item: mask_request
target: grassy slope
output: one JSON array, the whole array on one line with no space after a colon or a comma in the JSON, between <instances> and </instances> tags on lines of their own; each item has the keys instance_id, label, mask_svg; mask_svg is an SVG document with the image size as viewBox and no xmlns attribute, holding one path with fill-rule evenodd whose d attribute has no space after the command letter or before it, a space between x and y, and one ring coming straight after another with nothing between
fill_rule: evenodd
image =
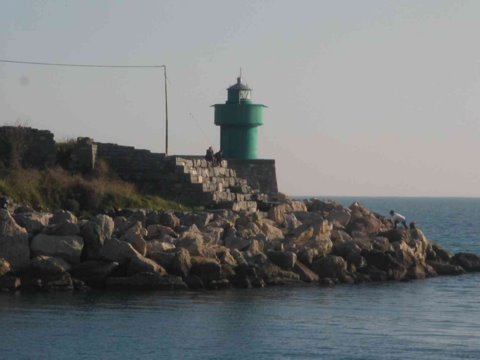
<instances>
[{"instance_id":1,"label":"grassy slope","mask_svg":"<svg viewBox=\"0 0 480 360\"><path fill-rule=\"evenodd\" d=\"M106 211L116 208L143 208L155 210L166 209L175 209L182 210L187 208L181 204L155 196L141 195L132 184L102 175L90 178L85 178L79 175L73 175L60 168L51 168L46 170L18 169L12 170L0 177L0 195L7 195L17 202L31 205L37 208L51 211L60 209L72 203L80 206L77 212L90 213L98 211Z\"/></svg>"}]
</instances>

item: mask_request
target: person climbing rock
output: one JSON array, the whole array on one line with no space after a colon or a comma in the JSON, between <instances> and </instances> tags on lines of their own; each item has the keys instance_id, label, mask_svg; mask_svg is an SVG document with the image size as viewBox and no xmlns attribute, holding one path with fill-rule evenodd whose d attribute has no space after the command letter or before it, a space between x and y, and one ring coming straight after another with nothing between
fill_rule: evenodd
<instances>
[{"instance_id":1,"label":"person climbing rock","mask_svg":"<svg viewBox=\"0 0 480 360\"><path fill-rule=\"evenodd\" d=\"M211 145L207 150L206 152L205 159L208 163L213 163L214 159L214 151Z\"/></svg>"},{"instance_id":2,"label":"person climbing rock","mask_svg":"<svg viewBox=\"0 0 480 360\"><path fill-rule=\"evenodd\" d=\"M397 228L397 224L400 223L404 226L405 229L408 229L408 227L406 223L406 217L398 213L393 210L390 211L391 220L395 229Z\"/></svg>"}]
</instances>

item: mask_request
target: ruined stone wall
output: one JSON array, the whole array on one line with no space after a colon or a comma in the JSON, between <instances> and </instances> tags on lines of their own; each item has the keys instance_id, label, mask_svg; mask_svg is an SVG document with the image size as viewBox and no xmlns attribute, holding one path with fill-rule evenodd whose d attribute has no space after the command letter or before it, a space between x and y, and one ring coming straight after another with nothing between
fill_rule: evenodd
<instances>
[{"instance_id":1,"label":"ruined stone wall","mask_svg":"<svg viewBox=\"0 0 480 360\"><path fill-rule=\"evenodd\" d=\"M54 135L50 132L45 130L40 130L27 127L15 126L4 126L0 128L0 166L6 167L10 167L19 165L28 168L45 168L54 165L56 161L56 148L54 139Z\"/></svg>"},{"instance_id":2,"label":"ruined stone wall","mask_svg":"<svg viewBox=\"0 0 480 360\"><path fill-rule=\"evenodd\" d=\"M62 151L57 152L57 148L52 132L20 127L0 127L0 168L11 166L12 161L18 161L25 167L45 168L59 164L73 172L88 174L93 172L98 165L99 161L105 162L110 170L123 180L134 183L140 191L158 194L174 199L189 200L193 203L204 203L212 197L223 195L233 197L232 193L239 191L231 201L251 201L251 190L241 188L247 186L264 194L268 194L270 199L275 200L278 193L274 160L228 160L228 167L234 170L228 177L228 183L237 181L236 177L248 180L243 184L232 184L232 189L239 188L229 193L209 188L218 185L218 182L225 182L225 174L215 174L221 169L211 168L212 174L205 176L208 166L203 166L203 156L181 156L181 158L195 160L192 164L190 169L179 163L179 157L173 156L167 157L163 154L110 143L99 143L89 138L78 138L76 142L68 143ZM20 151L21 155L16 160L10 155Z\"/></svg>"}]
</instances>

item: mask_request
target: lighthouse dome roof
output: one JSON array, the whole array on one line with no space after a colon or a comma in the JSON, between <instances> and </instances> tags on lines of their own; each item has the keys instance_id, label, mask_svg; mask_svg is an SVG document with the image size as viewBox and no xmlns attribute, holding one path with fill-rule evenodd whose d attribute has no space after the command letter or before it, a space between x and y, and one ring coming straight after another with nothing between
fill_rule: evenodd
<instances>
[{"instance_id":1,"label":"lighthouse dome roof","mask_svg":"<svg viewBox=\"0 0 480 360\"><path fill-rule=\"evenodd\" d=\"M237 83L229 87L227 90L251 90L247 84L243 84L242 81L241 77L238 77L237 79Z\"/></svg>"}]
</instances>

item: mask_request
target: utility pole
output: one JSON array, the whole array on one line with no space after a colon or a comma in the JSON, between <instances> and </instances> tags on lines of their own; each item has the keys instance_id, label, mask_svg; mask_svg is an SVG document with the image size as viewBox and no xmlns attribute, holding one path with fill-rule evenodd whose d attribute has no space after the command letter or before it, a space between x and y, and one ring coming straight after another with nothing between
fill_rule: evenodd
<instances>
[{"instance_id":1,"label":"utility pole","mask_svg":"<svg viewBox=\"0 0 480 360\"><path fill-rule=\"evenodd\" d=\"M167 82L166 65L161 65L162 68L163 66L164 72L164 79L165 99L165 156L168 156L168 105L167 86Z\"/></svg>"}]
</instances>

